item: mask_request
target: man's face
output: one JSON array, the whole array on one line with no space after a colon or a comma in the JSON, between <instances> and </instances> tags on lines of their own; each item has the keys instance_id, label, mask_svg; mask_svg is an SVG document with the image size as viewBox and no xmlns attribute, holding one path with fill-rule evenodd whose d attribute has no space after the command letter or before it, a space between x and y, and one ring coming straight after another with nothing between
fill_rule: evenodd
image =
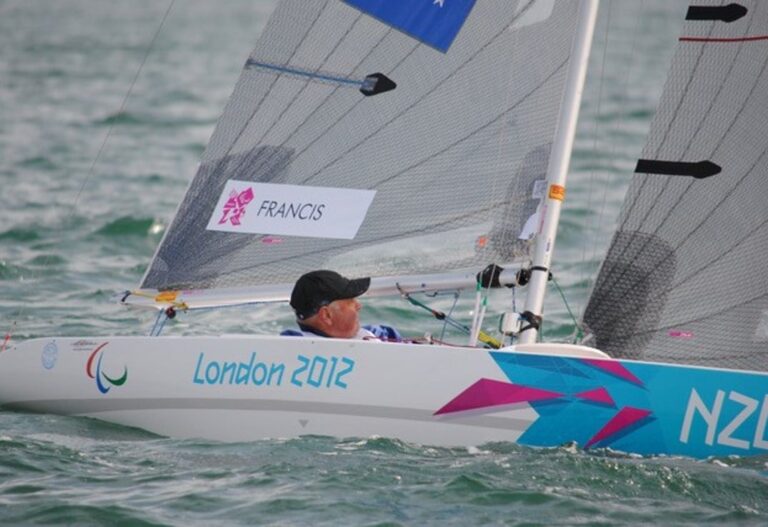
<instances>
[{"instance_id":1,"label":"man's face","mask_svg":"<svg viewBox=\"0 0 768 527\"><path fill-rule=\"evenodd\" d=\"M357 335L360 328L359 317L359 312L361 308L360 303L356 298L332 301L327 307L329 319L329 326L325 332L331 337L342 338L351 338Z\"/></svg>"}]
</instances>

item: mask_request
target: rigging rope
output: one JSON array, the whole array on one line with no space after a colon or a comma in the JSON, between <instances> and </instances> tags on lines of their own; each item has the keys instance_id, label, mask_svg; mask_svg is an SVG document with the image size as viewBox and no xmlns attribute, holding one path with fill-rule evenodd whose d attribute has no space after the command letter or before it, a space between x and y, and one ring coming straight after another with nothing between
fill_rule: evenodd
<instances>
[{"instance_id":1,"label":"rigging rope","mask_svg":"<svg viewBox=\"0 0 768 527\"><path fill-rule=\"evenodd\" d=\"M136 83L163 27L176 0L170 0L170 1L154 34L147 48L140 64L119 107L118 115L122 113L125 108ZM76 195L70 211L69 215L63 223L66 224L72 219L76 211L81 196L86 186L92 177L95 170L95 167L103 152L115 126L114 120L110 125L92 163L81 184ZM19 309L15 316L0 348L0 354L4 351L14 332L18 321L24 314L27 306L24 303ZM53 254L47 255L41 267L46 268L50 264Z\"/></svg>"},{"instance_id":2,"label":"rigging rope","mask_svg":"<svg viewBox=\"0 0 768 527\"><path fill-rule=\"evenodd\" d=\"M440 320L454 328L467 334L471 334L471 329L443 312L435 309L415 299L408 293L399 288L401 296L406 300L413 305L429 311L436 319ZM498 349L502 347L503 343L479 329L477 339L488 347Z\"/></svg>"},{"instance_id":3,"label":"rigging rope","mask_svg":"<svg viewBox=\"0 0 768 527\"><path fill-rule=\"evenodd\" d=\"M576 329L575 337L574 338L574 343L579 342L583 338L584 332L582 326L579 324L577 319L574 315L570 307L566 297L563 291L556 280L552 275L552 281L560 295L563 301L567 311Z\"/></svg>"},{"instance_id":4,"label":"rigging rope","mask_svg":"<svg viewBox=\"0 0 768 527\"><path fill-rule=\"evenodd\" d=\"M630 56L623 80L623 85L618 96L618 108L626 109L623 115L614 120L608 137L613 141L610 147L610 154L607 159L614 160L611 165L615 173L615 160L618 149L618 141L620 126L625 133L628 127L630 108L628 101L630 78L637 65L638 44L639 34L641 30L641 24L634 24L634 29L631 37ZM606 211L608 188L604 184L602 199L597 217L596 225L600 225L604 220ZM592 251L590 261L596 261L598 254L598 246L601 238L596 231L593 236ZM594 285L594 281L597 276L597 272L590 274L588 281L588 290L590 293ZM639 9L641 13L647 10L646 0L642 0ZM583 318L587 303L580 307L580 318ZM610 4L609 2L607 33L610 26ZM606 47L608 39L606 34ZM638 15L638 19L642 17ZM595 118L599 119L599 115ZM594 148L596 149L596 142Z\"/></svg>"},{"instance_id":5,"label":"rigging rope","mask_svg":"<svg viewBox=\"0 0 768 527\"><path fill-rule=\"evenodd\" d=\"M602 109L604 83L605 79L605 68L607 56L611 23L612 3L609 2L607 10L599 79L598 97L596 111L594 117L592 151L592 158L597 160L598 142L598 138L600 130L600 121ZM603 207L601 208L597 218L593 220L593 216L588 215L586 219L586 223L584 231L587 235L592 232L595 227L595 222L599 225L604 211L605 199L607 192L607 188L603 187ZM596 185L595 176L595 168L592 166L589 175L586 210L590 211L594 210L592 200ZM581 283L586 283L589 279L587 268L587 259L588 243L585 243L582 248L582 258Z\"/></svg>"},{"instance_id":6,"label":"rigging rope","mask_svg":"<svg viewBox=\"0 0 768 527\"><path fill-rule=\"evenodd\" d=\"M451 318L454 310L458 302L460 295L458 291L453 293L454 298L453 303L451 307L446 316L447 318ZM444 341L445 331L447 327L447 321L444 321L440 337L440 341ZM435 296L440 292L436 292L434 296Z\"/></svg>"}]
</instances>

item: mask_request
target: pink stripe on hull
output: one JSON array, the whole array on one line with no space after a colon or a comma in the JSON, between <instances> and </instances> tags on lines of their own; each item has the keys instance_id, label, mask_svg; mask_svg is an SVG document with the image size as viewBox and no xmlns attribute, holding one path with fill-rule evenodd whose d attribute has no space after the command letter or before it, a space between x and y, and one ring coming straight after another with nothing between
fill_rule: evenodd
<instances>
[{"instance_id":1,"label":"pink stripe on hull","mask_svg":"<svg viewBox=\"0 0 768 527\"><path fill-rule=\"evenodd\" d=\"M596 434L586 443L585 448L588 448L594 444L612 436L618 433L650 415L652 411L630 407L624 407Z\"/></svg>"},{"instance_id":2,"label":"pink stripe on hull","mask_svg":"<svg viewBox=\"0 0 768 527\"><path fill-rule=\"evenodd\" d=\"M588 364L629 382L642 386L645 384L618 361L606 359L582 359L584 363Z\"/></svg>"},{"instance_id":3,"label":"pink stripe on hull","mask_svg":"<svg viewBox=\"0 0 768 527\"><path fill-rule=\"evenodd\" d=\"M432 415L437 415L517 403L547 400L560 398L564 394L488 379L480 379L442 407Z\"/></svg>"},{"instance_id":4,"label":"pink stripe on hull","mask_svg":"<svg viewBox=\"0 0 768 527\"><path fill-rule=\"evenodd\" d=\"M605 388L602 387L583 392L578 393L573 396L587 401L601 404L605 404L611 406L615 406L615 403L608 391Z\"/></svg>"}]
</instances>

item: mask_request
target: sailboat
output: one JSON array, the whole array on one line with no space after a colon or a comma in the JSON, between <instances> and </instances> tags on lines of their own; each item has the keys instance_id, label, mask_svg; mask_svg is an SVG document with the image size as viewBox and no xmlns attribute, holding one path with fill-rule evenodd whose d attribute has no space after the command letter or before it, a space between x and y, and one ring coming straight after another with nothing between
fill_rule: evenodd
<instances>
[{"instance_id":1,"label":"sailboat","mask_svg":"<svg viewBox=\"0 0 768 527\"><path fill-rule=\"evenodd\" d=\"M159 319L150 336L50 338L13 342L0 354L0 408L92 417L170 436L236 441L315 434L344 437L377 435L432 445L475 445L498 440L545 448L574 443L584 448L697 457L768 454L768 287L760 269L768 248L768 208L764 206L768 109L768 4L753 1L724 5L706 0L691 6L647 145L639 160L615 234L584 316L585 338L580 344L541 343L539 332L598 1L511 0L282 0L248 59L187 192L138 289L121 294L122 304L156 311ZM333 269L350 277L371 276L368 296L507 287L528 290L524 310L506 315L500 342L483 337L476 318L463 345L268 336L160 337L161 323L181 311L287 301L295 278L313 269Z\"/></svg>"}]
</instances>

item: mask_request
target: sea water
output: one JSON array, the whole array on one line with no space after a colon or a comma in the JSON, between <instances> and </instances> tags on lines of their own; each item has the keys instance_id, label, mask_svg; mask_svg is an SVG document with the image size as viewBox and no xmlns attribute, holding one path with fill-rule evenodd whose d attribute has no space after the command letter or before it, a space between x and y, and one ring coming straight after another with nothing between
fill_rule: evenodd
<instances>
[{"instance_id":1,"label":"sea water","mask_svg":"<svg viewBox=\"0 0 768 527\"><path fill-rule=\"evenodd\" d=\"M82 0L0 0L0 331L18 339L46 336L94 336L147 334L153 318L117 306L114 295L137 284L171 218L244 63L275 3L271 0L98 2ZM663 457L643 458L605 450L588 453L568 445L553 449L534 449L503 443L448 449L377 438L310 437L231 444L172 439L88 419L0 412L0 524L190 525L229 524L288 525L495 525L766 524L768 520L768 458L695 460ZM545 337L567 342L575 332L573 321L582 312L650 122L687 5L681 2L627 0L602 3L553 269L568 306L553 287L546 303ZM274 333L293 324L288 307L250 308L180 315L166 326L164 334ZM365 301L364 322L389 322L408 335L443 334L441 324L397 298ZM494 294L495 309L484 325L492 332L498 312L523 302L506 291ZM468 324L474 299L463 298L453 307L455 316ZM425 300L441 310L452 309L454 299L449 295ZM465 338L447 331L447 338Z\"/></svg>"}]
</instances>

